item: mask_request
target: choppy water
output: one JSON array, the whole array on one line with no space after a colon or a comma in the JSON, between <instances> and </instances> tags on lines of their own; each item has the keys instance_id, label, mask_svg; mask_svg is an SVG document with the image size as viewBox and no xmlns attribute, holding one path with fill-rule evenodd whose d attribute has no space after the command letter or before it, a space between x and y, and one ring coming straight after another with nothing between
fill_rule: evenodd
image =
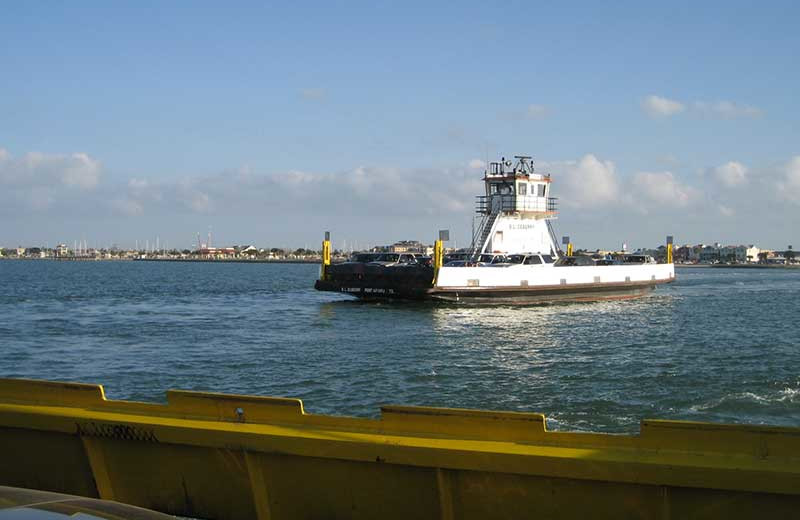
<instances>
[{"instance_id":1,"label":"choppy water","mask_svg":"<svg viewBox=\"0 0 800 520\"><path fill-rule=\"evenodd\" d=\"M319 268L311 265L98 262L0 261L0 376L103 383L109 398L162 401L167 388L300 397L309 412L377 416L381 404L409 404L544 412L551 428L635 433L641 418L671 418L800 426L800 271L703 269L679 269L677 282L641 300L531 307L475 307L361 303L311 289Z\"/></svg>"}]
</instances>

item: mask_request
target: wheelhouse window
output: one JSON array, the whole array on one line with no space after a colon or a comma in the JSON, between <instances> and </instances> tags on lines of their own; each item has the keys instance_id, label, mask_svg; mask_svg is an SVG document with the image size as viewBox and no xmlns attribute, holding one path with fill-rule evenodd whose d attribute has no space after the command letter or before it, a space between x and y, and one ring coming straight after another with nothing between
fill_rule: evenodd
<instances>
[{"instance_id":1,"label":"wheelhouse window","mask_svg":"<svg viewBox=\"0 0 800 520\"><path fill-rule=\"evenodd\" d=\"M554 260L552 256L550 255L542 255L542 257L545 263L554 263Z\"/></svg>"},{"instance_id":2,"label":"wheelhouse window","mask_svg":"<svg viewBox=\"0 0 800 520\"><path fill-rule=\"evenodd\" d=\"M527 265L537 265L542 263L542 259L537 255L527 255L529 256L525 257L524 264Z\"/></svg>"},{"instance_id":3,"label":"wheelhouse window","mask_svg":"<svg viewBox=\"0 0 800 520\"><path fill-rule=\"evenodd\" d=\"M518 195L522 196L527 195L527 183L523 182L519 182L521 183L518 183Z\"/></svg>"},{"instance_id":4,"label":"wheelhouse window","mask_svg":"<svg viewBox=\"0 0 800 520\"><path fill-rule=\"evenodd\" d=\"M538 191L537 195L540 197L544 197L545 195L546 189L546 185L544 184L538 184L537 187Z\"/></svg>"}]
</instances>

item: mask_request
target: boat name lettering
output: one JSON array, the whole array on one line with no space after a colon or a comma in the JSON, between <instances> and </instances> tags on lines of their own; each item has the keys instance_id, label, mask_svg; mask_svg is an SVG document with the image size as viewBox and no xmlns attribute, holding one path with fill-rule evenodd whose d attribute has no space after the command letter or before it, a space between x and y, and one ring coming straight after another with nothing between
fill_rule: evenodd
<instances>
[{"instance_id":1,"label":"boat name lettering","mask_svg":"<svg viewBox=\"0 0 800 520\"><path fill-rule=\"evenodd\" d=\"M532 223L525 223L515 224L511 223L513 224L509 224L508 228L514 230L534 229L537 225Z\"/></svg>"},{"instance_id":2,"label":"boat name lettering","mask_svg":"<svg viewBox=\"0 0 800 520\"><path fill-rule=\"evenodd\" d=\"M390 288L391 289L379 288L370 288L348 287L344 287L340 289L342 292L353 293L376 294L394 294L394 290Z\"/></svg>"}]
</instances>

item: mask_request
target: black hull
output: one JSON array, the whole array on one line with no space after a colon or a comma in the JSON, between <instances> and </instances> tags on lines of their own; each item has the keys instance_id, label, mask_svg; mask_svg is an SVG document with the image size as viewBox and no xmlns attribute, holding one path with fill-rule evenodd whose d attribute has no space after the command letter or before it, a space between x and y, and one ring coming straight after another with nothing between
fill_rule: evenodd
<instances>
[{"instance_id":1,"label":"black hull","mask_svg":"<svg viewBox=\"0 0 800 520\"><path fill-rule=\"evenodd\" d=\"M653 291L656 285L652 282L638 284L634 283L618 284L609 283L585 284L569 286L552 286L517 288L509 288L453 289L437 288L431 290L430 297L434 300L462 303L484 304L495 303L520 304L537 304L567 302L580 302L629 299L643 296Z\"/></svg>"},{"instance_id":2,"label":"black hull","mask_svg":"<svg viewBox=\"0 0 800 520\"><path fill-rule=\"evenodd\" d=\"M668 281L653 281L562 285L517 287L433 287L433 269L424 267L409 267L399 266L387 267L364 264L340 264L330 268L328 280L318 280L315 285L316 290L343 293L365 300L428 300L459 303L486 304L498 303L515 304L536 304L584 301L618 300L641 297L653 291L657 285Z\"/></svg>"},{"instance_id":3,"label":"black hull","mask_svg":"<svg viewBox=\"0 0 800 520\"><path fill-rule=\"evenodd\" d=\"M328 266L328 280L318 280L315 285L316 290L338 292L348 294L363 299L399 299L422 300L429 299L429 292L432 287L434 272L433 268L421 266L385 266L372 264L352 263L345 263Z\"/></svg>"}]
</instances>

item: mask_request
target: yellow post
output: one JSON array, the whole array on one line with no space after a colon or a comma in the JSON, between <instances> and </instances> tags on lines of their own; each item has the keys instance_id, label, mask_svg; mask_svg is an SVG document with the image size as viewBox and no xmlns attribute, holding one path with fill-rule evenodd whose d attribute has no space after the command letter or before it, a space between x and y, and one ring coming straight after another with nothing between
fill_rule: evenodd
<instances>
[{"instance_id":1,"label":"yellow post","mask_svg":"<svg viewBox=\"0 0 800 520\"><path fill-rule=\"evenodd\" d=\"M673 263L673 244L668 242L667 247L667 263L669 264Z\"/></svg>"},{"instance_id":2,"label":"yellow post","mask_svg":"<svg viewBox=\"0 0 800 520\"><path fill-rule=\"evenodd\" d=\"M434 251L433 265L434 269L434 276L433 285L436 285L437 280L439 271L443 264L443 240L435 240Z\"/></svg>"},{"instance_id":3,"label":"yellow post","mask_svg":"<svg viewBox=\"0 0 800 520\"><path fill-rule=\"evenodd\" d=\"M328 269L331 263L331 249L330 236L327 231L325 237L322 244L322 255L321 278L323 280L327 280L329 277Z\"/></svg>"},{"instance_id":4,"label":"yellow post","mask_svg":"<svg viewBox=\"0 0 800 520\"><path fill-rule=\"evenodd\" d=\"M567 246L567 253L566 251L567 256L573 256L573 247L572 243L568 243Z\"/></svg>"}]
</instances>

